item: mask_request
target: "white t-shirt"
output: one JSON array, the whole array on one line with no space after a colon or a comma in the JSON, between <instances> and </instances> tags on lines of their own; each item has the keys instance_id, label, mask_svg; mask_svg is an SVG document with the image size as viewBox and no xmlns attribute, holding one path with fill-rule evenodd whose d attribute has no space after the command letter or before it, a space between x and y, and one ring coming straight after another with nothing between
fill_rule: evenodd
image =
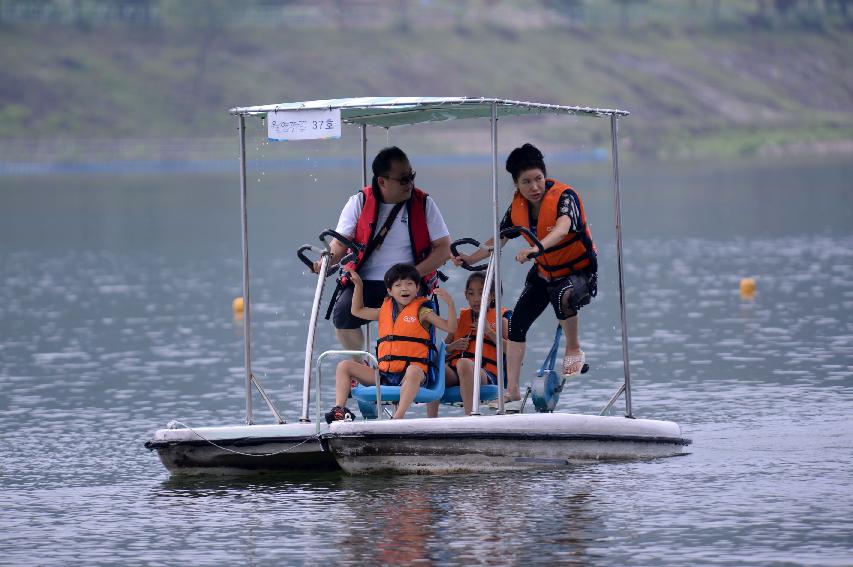
<instances>
[{"instance_id":1,"label":"white t-shirt","mask_svg":"<svg viewBox=\"0 0 853 567\"><path fill-rule=\"evenodd\" d=\"M385 274L390 267L398 263L412 263L413 259L408 224L408 208L404 205L398 213L381 246L374 251L358 272L363 280L383 280ZM350 197L342 211L336 228L337 232L350 238L354 237L357 221L363 207L361 192ZM425 204L426 219L431 242L449 235L449 231L437 206L429 195ZM385 203L378 203L379 209L377 220L377 227L383 226L394 205Z\"/></svg>"}]
</instances>

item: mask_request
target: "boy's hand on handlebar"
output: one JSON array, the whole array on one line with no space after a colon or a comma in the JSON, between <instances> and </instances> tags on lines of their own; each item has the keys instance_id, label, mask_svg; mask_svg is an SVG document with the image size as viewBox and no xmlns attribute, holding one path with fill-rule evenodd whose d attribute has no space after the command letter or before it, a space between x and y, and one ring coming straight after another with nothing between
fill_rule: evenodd
<instances>
[{"instance_id":1,"label":"boy's hand on handlebar","mask_svg":"<svg viewBox=\"0 0 853 567\"><path fill-rule=\"evenodd\" d=\"M346 270L349 277L353 284L357 286L361 286L363 282L360 276L357 271L353 270Z\"/></svg>"},{"instance_id":2,"label":"boy's hand on handlebar","mask_svg":"<svg viewBox=\"0 0 853 567\"><path fill-rule=\"evenodd\" d=\"M319 274L321 266L321 259L317 259L319 260L314 261L312 267L311 266L311 271L316 274Z\"/></svg>"},{"instance_id":3,"label":"boy's hand on handlebar","mask_svg":"<svg viewBox=\"0 0 853 567\"><path fill-rule=\"evenodd\" d=\"M433 292L436 296L448 303L453 302L448 292L442 288L436 288Z\"/></svg>"}]
</instances>

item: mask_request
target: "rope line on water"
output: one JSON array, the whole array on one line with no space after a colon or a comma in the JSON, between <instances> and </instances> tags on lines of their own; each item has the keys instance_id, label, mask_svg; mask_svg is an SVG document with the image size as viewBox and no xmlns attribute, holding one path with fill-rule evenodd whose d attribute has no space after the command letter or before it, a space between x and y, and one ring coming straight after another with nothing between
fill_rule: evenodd
<instances>
[{"instance_id":1,"label":"rope line on water","mask_svg":"<svg viewBox=\"0 0 853 567\"><path fill-rule=\"evenodd\" d=\"M315 434L305 439L299 443L283 450L269 453L263 453L259 454L255 453L248 453L228 448L218 444L202 435L196 430L184 423L173 419L174 424L182 426L204 441L222 450L242 456L253 457L269 457L289 452L310 441L319 440L322 434Z\"/></svg>"}]
</instances>

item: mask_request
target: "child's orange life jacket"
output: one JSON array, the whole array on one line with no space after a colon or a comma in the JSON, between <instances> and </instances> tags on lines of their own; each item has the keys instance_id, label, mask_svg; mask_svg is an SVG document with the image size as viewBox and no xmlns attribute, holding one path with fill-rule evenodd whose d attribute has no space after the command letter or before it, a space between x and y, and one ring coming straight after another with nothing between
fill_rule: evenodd
<instances>
[{"instance_id":1,"label":"child's orange life jacket","mask_svg":"<svg viewBox=\"0 0 853 567\"><path fill-rule=\"evenodd\" d=\"M377 356L379 363L379 369L384 372L403 372L411 364L419 366L424 372L428 372L430 351L435 349L429 330L425 329L420 322L418 315L421 308L428 299L423 297L416 298L410 303L401 309L394 319L395 302L392 298L387 297L380 308L378 323Z\"/></svg>"},{"instance_id":2,"label":"child's orange life jacket","mask_svg":"<svg viewBox=\"0 0 853 567\"><path fill-rule=\"evenodd\" d=\"M467 350L452 353L449 358L449 364L455 368L457 361L462 358L474 359L476 347L476 323L472 308L462 308L457 319L457 328L452 337L451 342L464 338L470 338ZM483 337L482 368L494 375L497 375L497 368L496 364L497 356L496 344L486 336ZM495 308L489 308L486 315L487 323L493 332L496 330ZM502 316L508 309L502 308Z\"/></svg>"}]
</instances>

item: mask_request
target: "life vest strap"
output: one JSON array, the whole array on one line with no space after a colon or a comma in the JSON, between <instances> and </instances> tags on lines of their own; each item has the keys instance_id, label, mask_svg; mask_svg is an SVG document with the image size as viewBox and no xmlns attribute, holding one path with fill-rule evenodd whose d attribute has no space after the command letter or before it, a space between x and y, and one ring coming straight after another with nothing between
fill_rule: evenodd
<instances>
[{"instance_id":1,"label":"life vest strap","mask_svg":"<svg viewBox=\"0 0 853 567\"><path fill-rule=\"evenodd\" d=\"M483 340L484 344L494 347L496 346L494 342L489 338L485 336L484 336ZM461 339L459 340L467 338L472 341L476 341L476 335L473 335L469 334L459 338Z\"/></svg>"},{"instance_id":2,"label":"life vest strap","mask_svg":"<svg viewBox=\"0 0 853 567\"><path fill-rule=\"evenodd\" d=\"M429 367L434 365L429 358L412 357L406 356L396 355L392 355L388 354L378 359L378 362L402 361L412 363L410 362L414 362L421 363Z\"/></svg>"},{"instance_id":3,"label":"life vest strap","mask_svg":"<svg viewBox=\"0 0 853 567\"><path fill-rule=\"evenodd\" d=\"M475 355L467 351L463 351L457 358L475 359ZM482 358L482 362L494 365L496 365L496 361L487 357L483 356Z\"/></svg>"},{"instance_id":4,"label":"life vest strap","mask_svg":"<svg viewBox=\"0 0 853 567\"><path fill-rule=\"evenodd\" d=\"M377 339L377 346L383 342L394 341L401 341L412 342L425 345L429 347L429 349L435 351L436 348L432 340L423 338L389 334Z\"/></svg>"},{"instance_id":5,"label":"life vest strap","mask_svg":"<svg viewBox=\"0 0 853 567\"><path fill-rule=\"evenodd\" d=\"M562 264L552 266L552 265L539 264L539 267L544 270L548 272L552 272L561 270L566 269L571 269L577 264L583 261L588 259L592 263L592 257L587 251L582 254L574 259Z\"/></svg>"},{"instance_id":6,"label":"life vest strap","mask_svg":"<svg viewBox=\"0 0 853 567\"><path fill-rule=\"evenodd\" d=\"M573 237L566 240L548 248L544 250L546 254L552 252L557 251L561 249L569 246L577 241L581 239L580 233L576 233Z\"/></svg>"}]
</instances>

